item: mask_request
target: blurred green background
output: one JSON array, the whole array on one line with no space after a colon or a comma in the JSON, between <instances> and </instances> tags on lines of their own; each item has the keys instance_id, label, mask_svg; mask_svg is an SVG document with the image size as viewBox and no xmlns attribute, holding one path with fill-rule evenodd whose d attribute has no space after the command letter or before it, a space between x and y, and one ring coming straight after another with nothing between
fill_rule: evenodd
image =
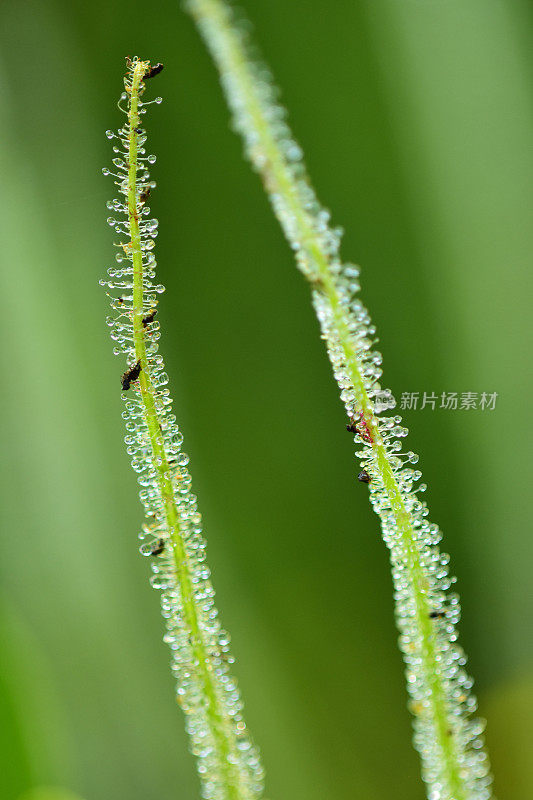
<instances>
[{"instance_id":1,"label":"blurred green background","mask_svg":"<svg viewBox=\"0 0 533 800\"><path fill-rule=\"evenodd\" d=\"M231 633L248 722L263 752L271 800L423 800L395 632L388 558L362 485L357 484L351 442L304 284L256 177L243 161L213 68L191 22L174 1L3 0L0 12L0 72L2 416L2 589L0 677L1 795L6 800L194 799L199 793L174 695L158 607L136 539L141 520L136 482L124 450L119 379L124 361L114 358L106 326L107 301L98 281L115 256L104 202L114 195L111 180L100 175L113 156L104 131L122 124L116 104L127 54L164 62L165 70L149 90L166 98L147 115L158 188L150 204L161 225L157 244L160 280L168 287L160 306L163 350L207 531L209 554L223 622ZM532 542L526 523L532 382L525 333L530 310L533 98L532 8L518 0L246 0L261 48L273 68L319 195L345 230L343 256L363 265L363 296L380 331L386 385L395 392L499 392L496 411L407 411L411 448L421 453L432 517L442 525L463 601L462 640L470 658L501 800L533 797L533 762L527 751L533 731Z\"/></svg>"}]
</instances>

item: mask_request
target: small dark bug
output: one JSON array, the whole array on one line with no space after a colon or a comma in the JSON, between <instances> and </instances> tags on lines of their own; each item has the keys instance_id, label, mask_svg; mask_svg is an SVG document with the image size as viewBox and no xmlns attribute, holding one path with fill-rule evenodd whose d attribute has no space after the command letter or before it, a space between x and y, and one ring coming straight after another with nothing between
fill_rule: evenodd
<instances>
[{"instance_id":1,"label":"small dark bug","mask_svg":"<svg viewBox=\"0 0 533 800\"><path fill-rule=\"evenodd\" d=\"M151 191L151 187L149 184L144 191L140 193L139 198L139 200L143 203L145 203L149 196Z\"/></svg>"},{"instance_id":2,"label":"small dark bug","mask_svg":"<svg viewBox=\"0 0 533 800\"><path fill-rule=\"evenodd\" d=\"M367 484L370 483L371 479L370 475L363 469L358 475L357 477L358 481L362 482Z\"/></svg>"},{"instance_id":3,"label":"small dark bug","mask_svg":"<svg viewBox=\"0 0 533 800\"><path fill-rule=\"evenodd\" d=\"M143 131L144 130L140 127L136 127L135 129L134 127L134 132L141 134Z\"/></svg>"},{"instance_id":4,"label":"small dark bug","mask_svg":"<svg viewBox=\"0 0 533 800\"><path fill-rule=\"evenodd\" d=\"M151 556L155 556L159 555L164 551L165 547L165 540L161 538L151 544L150 553Z\"/></svg>"},{"instance_id":5,"label":"small dark bug","mask_svg":"<svg viewBox=\"0 0 533 800\"><path fill-rule=\"evenodd\" d=\"M367 425L363 412L359 412L359 419L352 417L350 419L350 423L346 425L347 431L359 435L362 440L372 444L373 440Z\"/></svg>"},{"instance_id":6,"label":"small dark bug","mask_svg":"<svg viewBox=\"0 0 533 800\"><path fill-rule=\"evenodd\" d=\"M446 616L445 612L441 611L433 611L429 613L429 618L434 619L440 618L444 618Z\"/></svg>"},{"instance_id":7,"label":"small dark bug","mask_svg":"<svg viewBox=\"0 0 533 800\"><path fill-rule=\"evenodd\" d=\"M163 70L164 66L162 63L157 63L145 72L143 79L144 80L154 77L160 73Z\"/></svg>"},{"instance_id":8,"label":"small dark bug","mask_svg":"<svg viewBox=\"0 0 533 800\"><path fill-rule=\"evenodd\" d=\"M146 327L149 323L153 322L155 317L157 314L157 310L153 310L145 317L142 320L143 327Z\"/></svg>"},{"instance_id":9,"label":"small dark bug","mask_svg":"<svg viewBox=\"0 0 533 800\"><path fill-rule=\"evenodd\" d=\"M133 366L122 375L121 380L122 389L125 391L129 389L132 381L134 381L138 378L142 368L140 361L137 361Z\"/></svg>"}]
</instances>

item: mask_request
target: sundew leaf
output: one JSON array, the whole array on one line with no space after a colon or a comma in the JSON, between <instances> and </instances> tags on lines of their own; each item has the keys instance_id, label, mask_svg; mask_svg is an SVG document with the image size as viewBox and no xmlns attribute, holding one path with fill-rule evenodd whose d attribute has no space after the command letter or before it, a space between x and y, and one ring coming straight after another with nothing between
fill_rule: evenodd
<instances>
[{"instance_id":1,"label":"sundew leaf","mask_svg":"<svg viewBox=\"0 0 533 800\"><path fill-rule=\"evenodd\" d=\"M139 551L151 561L153 586L161 591L161 605L166 628L164 639L171 649L171 668L176 679L176 697L185 714L191 749L196 758L204 800L257 800L263 793L263 773L257 749L251 739L242 715L242 703L238 687L229 670L233 660L229 650L229 636L220 626L206 559L201 517L187 467L189 459L182 449L183 438L174 416L163 359L158 350L160 328L157 316L158 296L165 288L154 283L156 264L154 249L159 224L151 215L148 203L155 185L148 171L157 158L146 151L147 135L143 118L150 103L160 104L161 98L144 101L145 81L154 79L164 67L137 59L127 59L128 67L119 106L127 118L120 130L105 133L114 145L113 172L105 167L103 173L113 175L120 196L106 203L114 215L107 219L116 234L116 264L108 269L108 277L99 282L112 291L111 306L116 314L108 318L115 355L125 355L127 367L120 380L124 400L125 442L141 487L140 498L147 517L140 536L143 542Z\"/></svg>"},{"instance_id":2,"label":"sundew leaf","mask_svg":"<svg viewBox=\"0 0 533 800\"><path fill-rule=\"evenodd\" d=\"M396 405L391 393L380 386L382 355L374 349L376 330L359 296L359 268L340 259L340 231L330 225L330 213L321 206L307 177L302 151L288 127L269 69L251 53L248 24L238 21L229 5L219 0L187 0L185 7L193 17L219 71L236 130L243 136L247 158L261 177L275 213L294 252L297 265L311 285L313 302L345 410L361 464L360 481L368 485L371 504L380 518L384 540L390 552L400 646L404 657L410 709L414 716L414 745L419 752L429 800L490 800L492 779L482 736L484 722L473 716L478 704L471 691L472 681L465 670L466 657L456 638L460 611L458 596L449 590L455 580L448 572L449 557L437 548L442 536L438 526L428 521L428 507L418 496L427 489L417 468L418 455L403 448L407 431L400 416L388 414Z\"/></svg>"}]
</instances>

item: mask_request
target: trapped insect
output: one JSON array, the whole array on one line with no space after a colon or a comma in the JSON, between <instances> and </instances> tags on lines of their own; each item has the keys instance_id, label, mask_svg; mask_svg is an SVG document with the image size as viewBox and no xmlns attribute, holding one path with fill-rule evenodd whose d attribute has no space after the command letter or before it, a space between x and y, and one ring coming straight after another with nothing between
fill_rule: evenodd
<instances>
[{"instance_id":1,"label":"trapped insect","mask_svg":"<svg viewBox=\"0 0 533 800\"><path fill-rule=\"evenodd\" d=\"M158 556L164 551L165 547L165 541L162 537L152 544L150 551L150 556Z\"/></svg>"},{"instance_id":2,"label":"trapped insect","mask_svg":"<svg viewBox=\"0 0 533 800\"><path fill-rule=\"evenodd\" d=\"M157 63L157 64L148 69L143 76L143 80L145 80L156 76L163 70L164 66L162 63Z\"/></svg>"},{"instance_id":3,"label":"trapped insect","mask_svg":"<svg viewBox=\"0 0 533 800\"><path fill-rule=\"evenodd\" d=\"M150 195L152 186L150 184L140 193L139 198L140 202L145 203L148 198Z\"/></svg>"},{"instance_id":4,"label":"trapped insect","mask_svg":"<svg viewBox=\"0 0 533 800\"><path fill-rule=\"evenodd\" d=\"M121 383L123 391L129 390L131 382L137 380L140 374L142 368L140 360L128 370L122 375L121 379Z\"/></svg>"},{"instance_id":5,"label":"trapped insect","mask_svg":"<svg viewBox=\"0 0 533 800\"><path fill-rule=\"evenodd\" d=\"M369 443L373 443L373 440L362 412L360 412L359 419L352 417L350 419L350 423L346 425L347 431L359 435L362 440Z\"/></svg>"},{"instance_id":6,"label":"trapped insect","mask_svg":"<svg viewBox=\"0 0 533 800\"><path fill-rule=\"evenodd\" d=\"M157 314L157 310L153 310L146 316L142 319L142 325L145 327L150 323L154 321L154 319Z\"/></svg>"}]
</instances>

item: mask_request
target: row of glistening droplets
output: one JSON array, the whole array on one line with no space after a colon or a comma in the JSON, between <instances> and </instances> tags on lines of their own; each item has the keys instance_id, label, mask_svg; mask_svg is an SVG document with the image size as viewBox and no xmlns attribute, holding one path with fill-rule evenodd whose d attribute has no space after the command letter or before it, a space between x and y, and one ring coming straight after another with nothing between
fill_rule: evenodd
<instances>
[{"instance_id":1,"label":"row of glistening droplets","mask_svg":"<svg viewBox=\"0 0 533 800\"><path fill-rule=\"evenodd\" d=\"M354 441L363 448L356 453L370 478L369 488L372 505L381 520L384 539L390 550L400 642L407 668L406 673L415 730L414 743L420 754L429 800L457 800L448 783L449 772L431 709L432 679L425 661L426 642L419 620L409 559L395 514L376 462L376 451L365 432L360 392L348 371L343 343L339 339L340 318L357 359L366 394L370 402L402 500L411 517L417 557L425 575L428 613L446 709L446 730L456 754L462 787L461 800L490 800L491 773L482 738L484 722L471 716L478 706L471 691L472 681L463 668L467 659L457 643L456 625L461 614L457 595L447 592L454 580L448 573L448 556L440 553L437 545L442 537L437 525L429 523L427 505L416 496L426 488L423 483L414 488L422 473L412 468L419 459L413 452L402 453L402 439L408 434L400 416L381 415L396 404L389 392L382 393L380 383L382 355L374 350L375 332L368 313L358 298L358 267L340 262L339 249L342 230L329 227L329 212L321 207L307 179L301 148L293 139L268 68L249 58L254 82L243 89L234 58L235 49L248 48L248 27L236 25L227 9L221 9L226 23L222 25L200 12L204 2L189 0L189 6L219 66L222 84L234 116L234 127L244 138L246 154L257 171L262 174L275 212L296 255L298 265L313 285L313 301L349 420L362 423ZM263 119L290 176L292 197L279 185L273 167L273 150L258 133L257 116L252 113L250 99L252 92ZM320 268L313 256L313 244L326 257L340 303L334 309L321 281ZM305 214L306 236L302 236L302 216L294 211L296 206Z\"/></svg>"},{"instance_id":2,"label":"row of glistening droplets","mask_svg":"<svg viewBox=\"0 0 533 800\"><path fill-rule=\"evenodd\" d=\"M127 395L123 394L125 409L123 413L127 432L125 442L141 487L140 496L147 518L142 530L140 552L152 560L152 585L161 590L162 611L167 630L164 638L172 651L171 667L177 682L177 698L186 715L186 722L205 800L251 800L263 794L263 774L257 749L252 743L242 716L242 705L237 685L229 670L233 659L229 652L229 636L220 626L214 602L214 593L205 559L205 541L195 495L191 491L191 479L187 468L188 458L181 448L183 438L173 413L162 356L158 354L159 324L153 319L158 296L165 288L154 284L156 262L153 252L158 222L150 217L150 210L146 203L149 192L153 187L147 165L155 162L155 156L145 155L146 132L138 129L137 209L140 227L143 270L143 306L146 316L146 351L155 403L179 519L179 533L183 541L203 646L220 714L218 734L224 735L229 743L226 763L222 763L217 738L209 713L202 669L193 651L191 631L187 623L174 560L174 550L168 527L155 464L138 381L133 381ZM118 216L107 219L123 242L118 243L117 266L108 269L108 278L99 282L119 295L111 297L111 306L116 313L107 319L116 355L125 354L130 369L137 361L133 340L132 310L133 272L127 204L128 187L129 127L127 122L118 132L107 131L106 135L115 142L115 172L104 169L104 174L113 174L121 197L106 204ZM228 773L232 776L232 789L228 791ZM140 113L144 113L146 104L139 101ZM124 93L120 100L128 102L128 94Z\"/></svg>"}]
</instances>

